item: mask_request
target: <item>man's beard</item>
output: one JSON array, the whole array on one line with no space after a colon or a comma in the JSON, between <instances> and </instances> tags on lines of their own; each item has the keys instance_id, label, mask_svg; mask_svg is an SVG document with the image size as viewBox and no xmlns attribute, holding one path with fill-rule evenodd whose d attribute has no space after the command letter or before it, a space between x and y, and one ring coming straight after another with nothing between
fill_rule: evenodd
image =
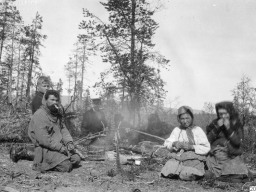
<instances>
[{"instance_id":1,"label":"man's beard","mask_svg":"<svg viewBox=\"0 0 256 192\"><path fill-rule=\"evenodd\" d=\"M49 108L51 114L54 116L58 117L62 117L62 112L60 111L62 111L60 106L58 104L54 104L47 107Z\"/></svg>"}]
</instances>

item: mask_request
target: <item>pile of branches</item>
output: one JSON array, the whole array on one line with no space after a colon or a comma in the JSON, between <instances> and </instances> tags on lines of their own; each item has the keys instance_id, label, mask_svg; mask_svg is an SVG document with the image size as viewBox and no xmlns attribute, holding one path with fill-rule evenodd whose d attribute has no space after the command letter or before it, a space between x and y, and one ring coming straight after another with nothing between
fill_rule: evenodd
<instances>
[{"instance_id":1,"label":"pile of branches","mask_svg":"<svg viewBox=\"0 0 256 192\"><path fill-rule=\"evenodd\" d=\"M28 139L27 132L28 126L30 119L30 114L28 113L16 113L10 116L5 116L2 114L1 113L0 132L0 143L7 142L29 142L29 137Z\"/></svg>"}]
</instances>

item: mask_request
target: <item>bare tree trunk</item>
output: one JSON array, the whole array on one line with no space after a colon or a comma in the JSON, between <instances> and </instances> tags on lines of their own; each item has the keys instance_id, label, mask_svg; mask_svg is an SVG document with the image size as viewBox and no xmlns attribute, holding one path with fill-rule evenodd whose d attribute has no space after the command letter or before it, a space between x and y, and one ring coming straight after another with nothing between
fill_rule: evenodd
<instances>
[{"instance_id":1,"label":"bare tree trunk","mask_svg":"<svg viewBox=\"0 0 256 192\"><path fill-rule=\"evenodd\" d=\"M122 100L121 101L122 111L124 111L124 101L125 87L125 78L123 79L122 88Z\"/></svg>"},{"instance_id":2,"label":"bare tree trunk","mask_svg":"<svg viewBox=\"0 0 256 192\"><path fill-rule=\"evenodd\" d=\"M31 101L30 100L30 88L32 80L32 76L33 66L34 60L32 55L35 53L33 53L34 51L33 49L32 54L30 57L30 63L28 73L27 85L26 92L27 102Z\"/></svg>"},{"instance_id":3,"label":"bare tree trunk","mask_svg":"<svg viewBox=\"0 0 256 192\"><path fill-rule=\"evenodd\" d=\"M12 63L8 64L9 68L8 79L8 85L7 89L8 97L8 104L10 108L9 111L10 111L10 115L13 111L11 110L13 110L12 95L12 88L13 82L12 84L13 80L12 82L13 70L13 65L14 49L14 27L13 25L12 38L11 53L11 62Z\"/></svg>"},{"instance_id":4,"label":"bare tree trunk","mask_svg":"<svg viewBox=\"0 0 256 192\"><path fill-rule=\"evenodd\" d=\"M75 68L75 83L74 88L73 97L76 101L77 92L77 73L78 63L77 52L76 54L75 57L76 55ZM76 106L76 102L75 100L74 103L72 105L72 109L75 110Z\"/></svg>"},{"instance_id":5,"label":"bare tree trunk","mask_svg":"<svg viewBox=\"0 0 256 192\"><path fill-rule=\"evenodd\" d=\"M20 96L22 100L22 103L25 105L22 107L26 107L26 101L23 100L24 95L23 97L24 90L25 76L25 65L23 70L22 77L22 81L20 93ZM26 60L25 62L24 60L24 66L25 64Z\"/></svg>"},{"instance_id":6,"label":"bare tree trunk","mask_svg":"<svg viewBox=\"0 0 256 192\"><path fill-rule=\"evenodd\" d=\"M21 54L20 56L21 46L21 42L19 45L18 61L17 75L16 90L16 95L15 104L16 108L17 108L19 97L19 90L20 76L20 66L21 58L20 60Z\"/></svg>"},{"instance_id":7,"label":"bare tree trunk","mask_svg":"<svg viewBox=\"0 0 256 192\"><path fill-rule=\"evenodd\" d=\"M82 97L83 92L84 78L85 64L85 58L86 60L85 55L85 44L84 42L83 49L83 54L82 67L81 82L81 87L80 94L79 98L80 96L79 100L80 106L83 106L83 102Z\"/></svg>"},{"instance_id":8,"label":"bare tree trunk","mask_svg":"<svg viewBox=\"0 0 256 192\"><path fill-rule=\"evenodd\" d=\"M32 79L33 66L34 62L35 46L36 31L37 25L37 18L38 12L36 15L36 19L33 37L31 42L32 46L32 50L30 54L30 65L28 73L27 86L26 93L27 101L29 104L30 98L30 90Z\"/></svg>"},{"instance_id":9,"label":"bare tree trunk","mask_svg":"<svg viewBox=\"0 0 256 192\"><path fill-rule=\"evenodd\" d=\"M134 65L135 65L134 59L135 43L135 14L136 4L136 0L132 0L132 14L131 29L131 52L130 50L131 58L131 64L134 68L132 69L135 69Z\"/></svg>"},{"instance_id":10,"label":"bare tree trunk","mask_svg":"<svg viewBox=\"0 0 256 192\"><path fill-rule=\"evenodd\" d=\"M2 24L3 28L2 26L3 30L2 28L1 40L3 41L1 41L0 50L0 66L1 64L1 60L3 51L5 36L5 30L7 18L6 17L7 6L6 2L4 2L5 6L4 14L3 25Z\"/></svg>"},{"instance_id":11,"label":"bare tree trunk","mask_svg":"<svg viewBox=\"0 0 256 192\"><path fill-rule=\"evenodd\" d=\"M135 48L135 14L136 4L136 0L132 0L132 12L131 29L131 44L130 53L131 55L130 62L133 70L136 70L134 58ZM131 106L132 118L133 126L135 126L135 94L135 87L131 87L130 91L131 93ZM136 81L136 77L134 76L132 81ZM133 83L133 86L136 86L135 83ZM133 74L135 75L134 72Z\"/></svg>"},{"instance_id":12,"label":"bare tree trunk","mask_svg":"<svg viewBox=\"0 0 256 192\"><path fill-rule=\"evenodd\" d=\"M13 71L11 63L9 67L8 80L8 85L7 89L8 101L9 111L9 115L13 113L13 109L12 96L12 75Z\"/></svg>"},{"instance_id":13,"label":"bare tree trunk","mask_svg":"<svg viewBox=\"0 0 256 192\"><path fill-rule=\"evenodd\" d=\"M68 82L68 94L70 97L71 90L70 92L71 84L71 79L69 75Z\"/></svg>"}]
</instances>

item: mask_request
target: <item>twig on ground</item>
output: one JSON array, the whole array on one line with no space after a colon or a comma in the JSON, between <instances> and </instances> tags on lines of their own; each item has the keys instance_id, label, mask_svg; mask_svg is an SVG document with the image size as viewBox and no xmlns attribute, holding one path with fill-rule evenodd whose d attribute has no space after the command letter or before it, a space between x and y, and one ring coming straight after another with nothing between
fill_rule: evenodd
<instances>
[{"instance_id":1,"label":"twig on ground","mask_svg":"<svg viewBox=\"0 0 256 192\"><path fill-rule=\"evenodd\" d=\"M181 186L179 187L187 190L191 190L190 189L184 186Z\"/></svg>"}]
</instances>

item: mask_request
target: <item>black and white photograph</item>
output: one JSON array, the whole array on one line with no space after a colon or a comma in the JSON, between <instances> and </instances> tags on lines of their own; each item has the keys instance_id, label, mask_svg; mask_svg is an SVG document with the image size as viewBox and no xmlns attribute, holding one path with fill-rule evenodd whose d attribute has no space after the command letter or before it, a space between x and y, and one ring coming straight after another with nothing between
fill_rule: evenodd
<instances>
[{"instance_id":1,"label":"black and white photograph","mask_svg":"<svg viewBox=\"0 0 256 192\"><path fill-rule=\"evenodd\" d=\"M169 192L256 192L256 0L250 0L10 0L0 0L0 192Z\"/></svg>"}]
</instances>

